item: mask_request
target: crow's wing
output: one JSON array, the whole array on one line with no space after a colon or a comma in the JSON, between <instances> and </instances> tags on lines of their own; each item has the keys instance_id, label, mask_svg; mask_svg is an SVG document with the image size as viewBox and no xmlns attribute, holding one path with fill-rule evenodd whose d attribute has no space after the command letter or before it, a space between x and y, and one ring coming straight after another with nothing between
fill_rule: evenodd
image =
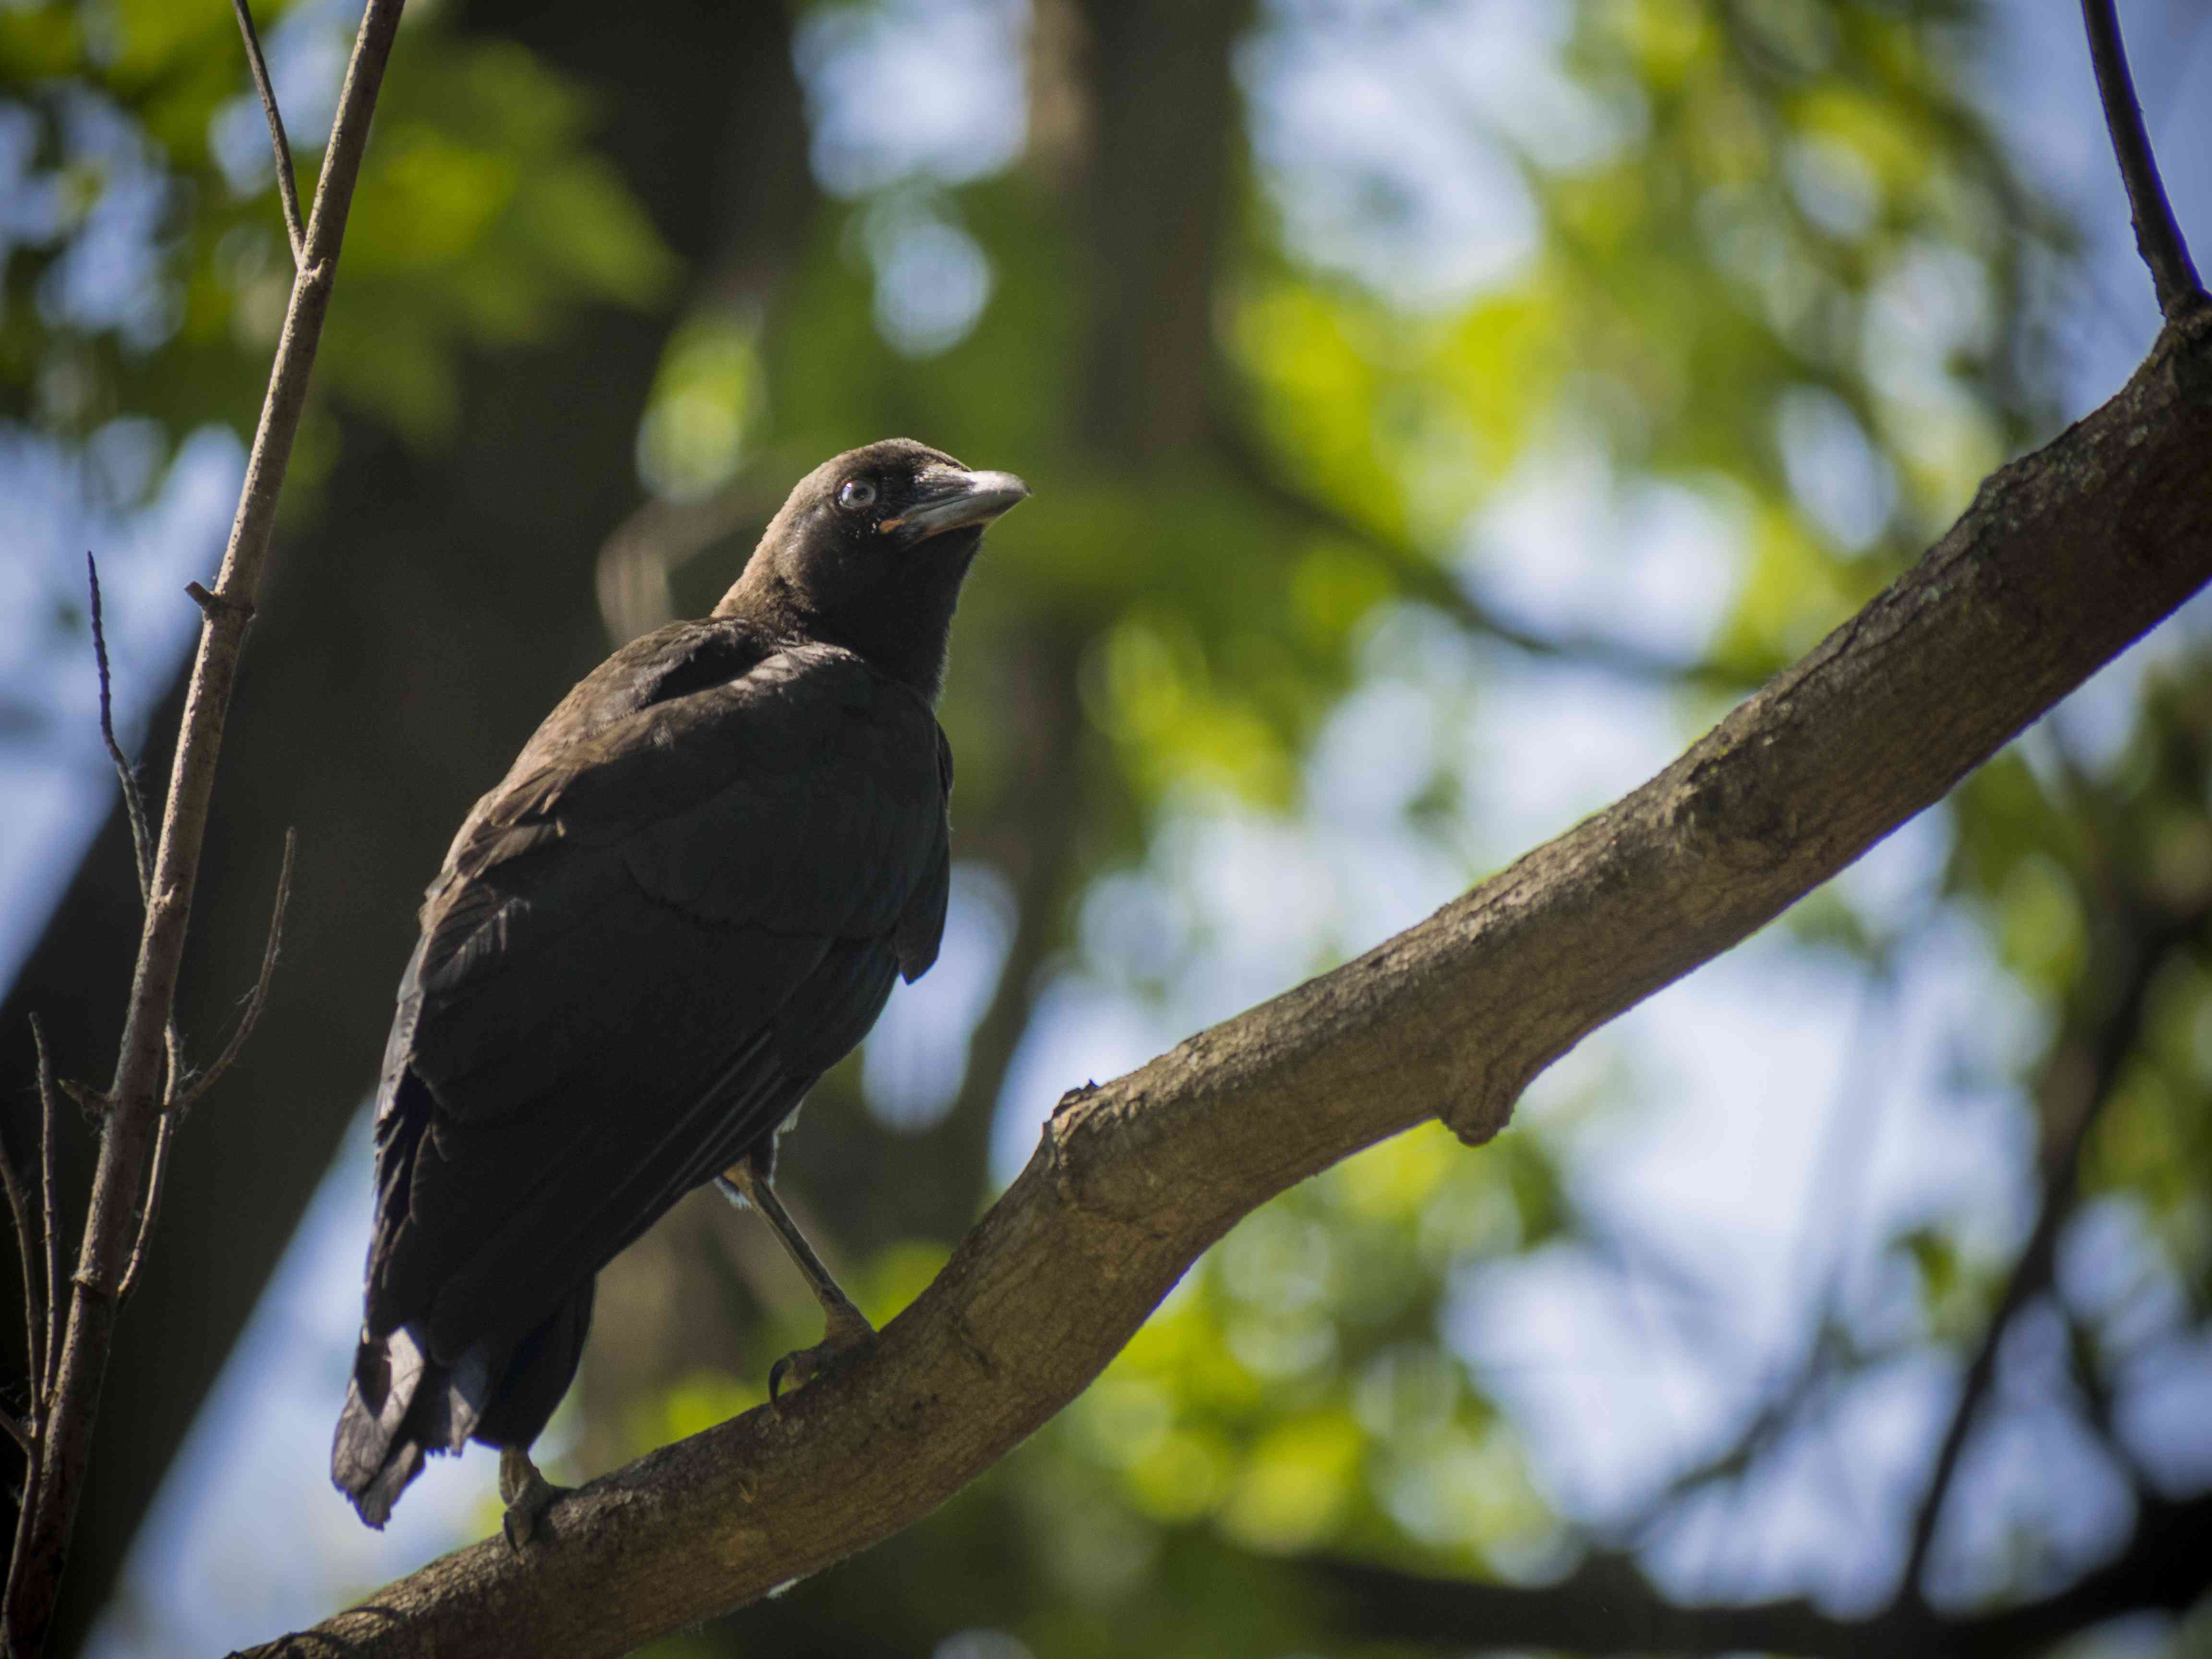
<instances>
[{"instance_id":1,"label":"crow's wing","mask_svg":"<svg viewBox=\"0 0 2212 1659\"><path fill-rule=\"evenodd\" d=\"M935 956L947 898L949 757L932 714L916 695L833 647L765 647L720 623L667 629L619 653L567 700L464 825L425 906L423 936L403 982L379 1097L379 1217L369 1262L368 1325L374 1334L416 1324L441 1363L527 1330L681 1196L771 1133L817 1078L866 1033L900 971L916 977Z\"/></svg>"}]
</instances>

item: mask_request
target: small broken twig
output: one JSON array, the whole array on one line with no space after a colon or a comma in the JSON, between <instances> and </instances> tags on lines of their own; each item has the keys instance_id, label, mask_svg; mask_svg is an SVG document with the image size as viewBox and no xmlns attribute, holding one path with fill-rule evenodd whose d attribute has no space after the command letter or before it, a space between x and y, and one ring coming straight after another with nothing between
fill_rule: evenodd
<instances>
[{"instance_id":1,"label":"small broken twig","mask_svg":"<svg viewBox=\"0 0 2212 1659\"><path fill-rule=\"evenodd\" d=\"M221 616L233 615L249 620L255 615L253 605L246 601L232 598L222 592L210 591L197 580L186 582L184 591L210 620Z\"/></svg>"},{"instance_id":2,"label":"small broken twig","mask_svg":"<svg viewBox=\"0 0 2212 1659\"><path fill-rule=\"evenodd\" d=\"M276 182L295 270L302 264L306 239L291 151L247 0L232 0L233 9L242 33L252 76L267 124L274 153Z\"/></svg>"},{"instance_id":3,"label":"small broken twig","mask_svg":"<svg viewBox=\"0 0 2212 1659\"><path fill-rule=\"evenodd\" d=\"M2089 48L2107 126L2130 204L2138 251L2150 270L2161 313L2171 322L2208 301L2166 196L2150 145L2125 55L2113 0L2081 0Z\"/></svg>"}]
</instances>

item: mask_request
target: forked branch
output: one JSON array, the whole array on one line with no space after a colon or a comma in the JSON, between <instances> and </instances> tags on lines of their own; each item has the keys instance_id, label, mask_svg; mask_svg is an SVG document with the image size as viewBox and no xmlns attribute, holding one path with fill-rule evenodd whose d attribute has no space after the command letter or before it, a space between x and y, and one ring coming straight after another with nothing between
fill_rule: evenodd
<instances>
[{"instance_id":1,"label":"forked branch","mask_svg":"<svg viewBox=\"0 0 2212 1659\"><path fill-rule=\"evenodd\" d=\"M252 76L270 133L275 164L276 179L295 270L305 263L306 233L301 218L295 169L287 135L247 0L231 0L242 36Z\"/></svg>"},{"instance_id":2,"label":"forked branch","mask_svg":"<svg viewBox=\"0 0 2212 1659\"><path fill-rule=\"evenodd\" d=\"M204 619L146 894L146 913L114 1080L105 1098L99 1158L75 1273L65 1334L46 1353L53 1384L35 1480L26 1487L5 1596L4 1633L8 1651L30 1656L42 1650L58 1596L122 1293L133 1280L164 1165L171 1095L181 1075L167 1036L230 696L267 557L279 495L302 412L374 104L398 27L403 0L368 0L345 79L310 219L296 236L299 264L232 531L215 588L200 605ZM249 16L240 5L239 18L277 151L280 192L292 187L289 153ZM124 765L126 799L135 786Z\"/></svg>"}]
</instances>

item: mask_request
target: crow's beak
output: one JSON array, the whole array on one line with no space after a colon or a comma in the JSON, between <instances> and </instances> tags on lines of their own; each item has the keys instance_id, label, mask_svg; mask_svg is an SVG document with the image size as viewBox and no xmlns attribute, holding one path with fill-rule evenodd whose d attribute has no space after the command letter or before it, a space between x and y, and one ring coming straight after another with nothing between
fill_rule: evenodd
<instances>
[{"instance_id":1,"label":"crow's beak","mask_svg":"<svg viewBox=\"0 0 2212 1659\"><path fill-rule=\"evenodd\" d=\"M918 482L915 501L898 517L884 520L878 527L879 533L900 532L902 539L912 544L954 529L986 526L1031 493L1024 480L1003 471L969 471L941 467L924 473Z\"/></svg>"}]
</instances>

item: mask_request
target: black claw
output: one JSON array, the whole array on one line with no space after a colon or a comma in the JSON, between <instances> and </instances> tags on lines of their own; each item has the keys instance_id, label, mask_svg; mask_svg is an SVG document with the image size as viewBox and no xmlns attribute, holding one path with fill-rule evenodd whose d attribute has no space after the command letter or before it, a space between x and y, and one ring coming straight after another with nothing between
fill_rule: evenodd
<instances>
[{"instance_id":1,"label":"black claw","mask_svg":"<svg viewBox=\"0 0 2212 1659\"><path fill-rule=\"evenodd\" d=\"M876 1341L876 1333L854 1309L848 1320L835 1317L823 1343L788 1352L772 1364L769 1376L769 1402L773 1411L778 1407L780 1391L787 1378L793 1387L804 1385L853 1355L870 1351Z\"/></svg>"},{"instance_id":2,"label":"black claw","mask_svg":"<svg viewBox=\"0 0 2212 1659\"><path fill-rule=\"evenodd\" d=\"M502 1449L499 1482L500 1493L507 1506L501 1522L502 1531L511 1551L519 1557L537 1532L539 1521L551 1504L572 1490L548 1481L525 1454L510 1448Z\"/></svg>"}]
</instances>

